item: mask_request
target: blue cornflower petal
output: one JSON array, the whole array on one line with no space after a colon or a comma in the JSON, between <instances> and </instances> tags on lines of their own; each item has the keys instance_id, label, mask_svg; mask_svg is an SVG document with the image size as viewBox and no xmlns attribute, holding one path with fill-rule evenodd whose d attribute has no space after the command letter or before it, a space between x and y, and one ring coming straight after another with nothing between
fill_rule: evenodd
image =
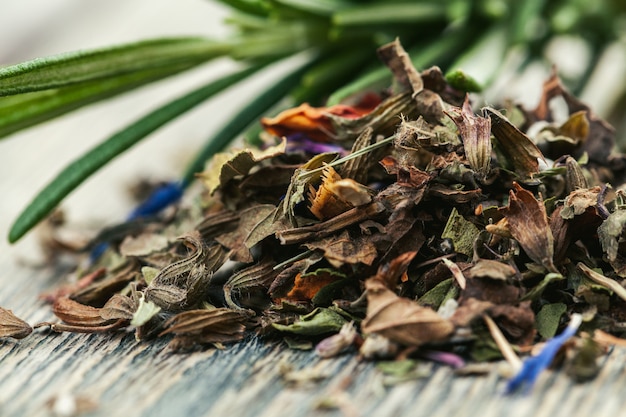
<instances>
[{"instance_id":1,"label":"blue cornflower petal","mask_svg":"<svg viewBox=\"0 0 626 417\"><path fill-rule=\"evenodd\" d=\"M127 220L132 220L155 215L165 208L178 201L183 196L183 186L181 182L171 182L160 186L154 190L150 196L142 203L132 211Z\"/></svg>"},{"instance_id":2,"label":"blue cornflower petal","mask_svg":"<svg viewBox=\"0 0 626 417\"><path fill-rule=\"evenodd\" d=\"M570 337L574 336L582 321L582 316L579 314L573 314L569 324L565 330L560 334L547 341L539 354L528 358L524 361L520 370L513 378L508 381L505 391L507 394L516 391L522 387L526 390L530 390L536 381L539 375L550 365L556 354L561 347Z\"/></svg>"}]
</instances>

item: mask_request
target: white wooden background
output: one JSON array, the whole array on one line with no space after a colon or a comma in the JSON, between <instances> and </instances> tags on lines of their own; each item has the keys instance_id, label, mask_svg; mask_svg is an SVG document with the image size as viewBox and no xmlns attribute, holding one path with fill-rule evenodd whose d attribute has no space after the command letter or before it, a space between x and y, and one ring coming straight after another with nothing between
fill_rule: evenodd
<instances>
[{"instance_id":1,"label":"white wooden background","mask_svg":"<svg viewBox=\"0 0 626 417\"><path fill-rule=\"evenodd\" d=\"M131 335L50 335L40 331L21 342L0 341L0 416L45 416L54 413L47 404L53 398L85 398L95 407L87 416L198 416L221 415L241 416L310 415L387 416L501 416L617 416L626 406L625 352L617 351L607 358L598 379L586 384L574 384L562 373L545 373L530 396L502 397L503 381L495 372L486 377L455 377L449 369L432 367L432 376L385 389L380 375L370 363L359 363L352 354L333 360L320 360L309 352L292 351L253 339L220 352L212 350L188 355L168 355L162 343L136 343ZM200 84L230 67L229 62L221 62L128 96L79 111L74 116L0 140L0 304L32 323L52 318L48 308L36 296L63 278L65 273L46 267L35 267L42 259L32 234L11 248L5 241L9 225L37 190L68 162L147 110L189 87ZM61 0L23 0L3 3L0 15L0 65L59 52L159 36L205 34L224 37L228 32L221 23L226 11L205 0L109 0L105 1ZM93 227L123 219L131 206L124 189L136 177L177 178L190 155L247 94L246 88L222 97L218 104L207 104L153 135L86 183L63 204L72 223L77 226ZM293 387L280 374L287 364L297 369L307 369L322 376L320 381L307 387ZM323 412L316 409L316 404L331 397L341 408Z\"/></svg>"}]
</instances>

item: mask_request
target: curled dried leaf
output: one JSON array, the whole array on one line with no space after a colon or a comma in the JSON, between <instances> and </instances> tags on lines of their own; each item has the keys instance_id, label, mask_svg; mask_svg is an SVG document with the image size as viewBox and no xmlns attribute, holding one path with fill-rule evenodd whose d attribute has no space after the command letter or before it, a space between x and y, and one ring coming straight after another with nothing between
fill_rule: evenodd
<instances>
[{"instance_id":1,"label":"curled dried leaf","mask_svg":"<svg viewBox=\"0 0 626 417\"><path fill-rule=\"evenodd\" d=\"M364 333L377 333L397 343L410 346L419 346L423 344L442 340L449 336L454 330L454 326L450 321L443 318L430 308L424 307L409 299L400 297L390 290L379 279L368 279L365 283L367 293L368 305L366 317L361 324Z\"/></svg>"},{"instance_id":2,"label":"curled dried leaf","mask_svg":"<svg viewBox=\"0 0 626 417\"><path fill-rule=\"evenodd\" d=\"M539 172L539 165L538 160L546 160L541 152L529 137L511 123L506 117L496 110L491 108L486 107L482 111L491 118L491 130L497 142L498 147L517 174L524 178L530 177Z\"/></svg>"},{"instance_id":3,"label":"curled dried leaf","mask_svg":"<svg viewBox=\"0 0 626 417\"><path fill-rule=\"evenodd\" d=\"M514 189L509 192L509 204L504 211L507 221L508 229L515 240L517 240L530 258L535 262L543 266L550 272L558 272L553 262L554 243L545 208L542 202L537 200L531 192L524 189L518 184L514 183Z\"/></svg>"}]
</instances>

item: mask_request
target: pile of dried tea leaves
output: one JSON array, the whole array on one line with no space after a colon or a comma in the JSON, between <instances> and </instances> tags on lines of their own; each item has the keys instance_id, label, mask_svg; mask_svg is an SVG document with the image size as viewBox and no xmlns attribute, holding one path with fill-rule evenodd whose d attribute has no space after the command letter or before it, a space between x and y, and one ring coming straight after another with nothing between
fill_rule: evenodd
<instances>
[{"instance_id":1,"label":"pile of dried tea leaves","mask_svg":"<svg viewBox=\"0 0 626 417\"><path fill-rule=\"evenodd\" d=\"M265 148L235 150L215 156L201 176L204 188L191 202L154 219L138 220L103 232L109 250L75 283L47 296L60 323L40 323L57 331L102 332L133 327L139 340L168 336L171 349L181 351L238 341L250 333L283 338L297 347L317 345L317 352L326 358L351 349L365 358L431 358L457 367L505 357L518 368L517 354L529 354L545 340L561 340L547 362L557 354L577 379L594 376L601 356L626 330L626 253L624 249L626 157L615 152L614 129L564 89L555 74L545 84L539 105L531 110L511 105L501 110L487 107L476 115L466 94L448 83L437 67L418 73L397 41L380 48L379 55L395 76L395 85L384 93L364 93L349 103L318 109L305 104L263 121ZM26 336L30 327L3 310L3 336ZM558 120L557 106L568 111L564 120ZM567 338L551 339L568 328ZM567 327L571 317L577 317L578 324Z\"/></svg>"}]
</instances>

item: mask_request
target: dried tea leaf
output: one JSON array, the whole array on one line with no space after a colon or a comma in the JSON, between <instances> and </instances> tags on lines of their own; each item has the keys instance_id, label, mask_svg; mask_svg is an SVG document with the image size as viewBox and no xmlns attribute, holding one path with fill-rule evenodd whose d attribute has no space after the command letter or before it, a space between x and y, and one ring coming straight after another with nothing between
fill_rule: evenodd
<instances>
[{"instance_id":1,"label":"dried tea leaf","mask_svg":"<svg viewBox=\"0 0 626 417\"><path fill-rule=\"evenodd\" d=\"M213 344L220 348L222 343L229 343L238 341L243 339L246 327L244 323L249 316L240 312L224 308L218 308L210 310L191 310L180 313L174 316L163 325L167 328L160 335L170 334L171 333L176 335L167 347L174 351L189 350L195 347L209 344Z\"/></svg>"},{"instance_id":2,"label":"dried tea leaf","mask_svg":"<svg viewBox=\"0 0 626 417\"><path fill-rule=\"evenodd\" d=\"M615 146L615 131L613 127L603 119L599 117L585 104L568 92L561 82L556 72L557 71L553 71L550 78L544 83L542 96L536 108L530 115L536 120L553 120L552 110L549 103L556 97L562 97L567 105L570 115L583 110L589 125L589 131L583 146L578 150L580 153L585 152L589 155L590 160L601 164L605 164Z\"/></svg>"},{"instance_id":3,"label":"dried tea leaf","mask_svg":"<svg viewBox=\"0 0 626 417\"><path fill-rule=\"evenodd\" d=\"M418 300L418 304L422 306L427 306L432 308L437 311L447 300L456 298L459 294L459 290L458 287L454 286L454 282L452 278L450 278L440 282L428 291L421 297Z\"/></svg>"},{"instance_id":4,"label":"dried tea leaf","mask_svg":"<svg viewBox=\"0 0 626 417\"><path fill-rule=\"evenodd\" d=\"M343 325L348 322L345 317L330 308L322 308L318 307L310 313L300 317L298 321L290 325L285 325L277 323L272 323L272 326L279 331L308 336L315 336L340 331Z\"/></svg>"},{"instance_id":5,"label":"dried tea leaf","mask_svg":"<svg viewBox=\"0 0 626 417\"><path fill-rule=\"evenodd\" d=\"M266 294L269 287L279 273L274 269L275 263L272 261L264 261L240 270L230 277L223 287L224 295L226 303L230 308L237 310L243 310L238 304L234 302L232 297L233 293L244 294L250 295L253 290L261 290L262 294Z\"/></svg>"},{"instance_id":6,"label":"dried tea leaf","mask_svg":"<svg viewBox=\"0 0 626 417\"><path fill-rule=\"evenodd\" d=\"M581 262L577 264L578 268L583 271L588 278L606 288L614 292L617 296L626 301L626 289L621 284L614 280L605 276L602 274L593 270Z\"/></svg>"},{"instance_id":7,"label":"dried tea leaf","mask_svg":"<svg viewBox=\"0 0 626 417\"><path fill-rule=\"evenodd\" d=\"M553 252L554 248L553 239L545 208L542 202L538 201L531 192L524 189L518 184L514 183L514 189L509 192L509 204L504 211L507 221L509 230L514 239L518 241L526 253L532 260L541 265L551 272L558 272L553 262Z\"/></svg>"},{"instance_id":8,"label":"dried tea leaf","mask_svg":"<svg viewBox=\"0 0 626 417\"><path fill-rule=\"evenodd\" d=\"M471 168L478 174L479 178L484 180L489 173L490 167L492 147L491 142L491 119L475 115L469 102L469 95L467 95L462 108L455 107L451 107L444 112L452 119L457 126L464 145L464 151Z\"/></svg>"},{"instance_id":9,"label":"dried tea leaf","mask_svg":"<svg viewBox=\"0 0 626 417\"><path fill-rule=\"evenodd\" d=\"M349 348L354 343L357 338L358 334L353 322L345 323L338 333L327 338L318 343L315 348L317 355L323 358L328 358L336 356Z\"/></svg>"},{"instance_id":10,"label":"dried tea leaf","mask_svg":"<svg viewBox=\"0 0 626 417\"><path fill-rule=\"evenodd\" d=\"M539 334L545 339L553 337L557 332L560 322L560 318L567 310L567 305L564 303L552 303L543 305L536 316L536 327Z\"/></svg>"},{"instance_id":11,"label":"dried tea leaf","mask_svg":"<svg viewBox=\"0 0 626 417\"><path fill-rule=\"evenodd\" d=\"M96 327L103 326L109 324L112 320L103 318L100 313L101 309L79 303L68 298L61 298L54 303L52 310L55 315L64 322L71 325Z\"/></svg>"},{"instance_id":12,"label":"dried tea leaf","mask_svg":"<svg viewBox=\"0 0 626 417\"><path fill-rule=\"evenodd\" d=\"M474 243L480 231L474 224L468 221L457 211L456 207L454 207L449 217L441 237L443 239L451 239L454 245L454 249L456 252L464 254L471 258L474 252Z\"/></svg>"},{"instance_id":13,"label":"dried tea leaf","mask_svg":"<svg viewBox=\"0 0 626 417\"><path fill-rule=\"evenodd\" d=\"M107 300L117 292L123 289L131 282L137 278L137 263L134 259L130 258L126 263L118 269L113 270L109 273L99 277L84 287L76 289L70 296L71 299L83 304L99 307L105 304Z\"/></svg>"},{"instance_id":14,"label":"dried tea leaf","mask_svg":"<svg viewBox=\"0 0 626 417\"><path fill-rule=\"evenodd\" d=\"M72 294L78 292L84 288L88 287L93 283L99 280L106 275L108 269L101 267L83 276L77 281L72 283L64 284L53 290L40 294L39 298L49 303L53 303L60 298L66 298Z\"/></svg>"},{"instance_id":15,"label":"dried tea leaf","mask_svg":"<svg viewBox=\"0 0 626 417\"><path fill-rule=\"evenodd\" d=\"M290 291L285 298L291 301L311 301L322 288L337 281L345 278L345 274L341 274L334 270L326 268L317 269L319 270L304 274L300 273L296 275L293 288Z\"/></svg>"},{"instance_id":16,"label":"dried tea leaf","mask_svg":"<svg viewBox=\"0 0 626 417\"><path fill-rule=\"evenodd\" d=\"M386 210L382 203L375 201L364 206L356 207L333 218L310 226L301 227L278 231L276 234L282 245L288 245L323 238L347 227L365 220L373 218Z\"/></svg>"},{"instance_id":17,"label":"dried tea leaf","mask_svg":"<svg viewBox=\"0 0 626 417\"><path fill-rule=\"evenodd\" d=\"M105 319L116 320L121 319L132 320L139 304L132 298L128 296L120 294L114 294L100 310L101 317Z\"/></svg>"},{"instance_id":18,"label":"dried tea leaf","mask_svg":"<svg viewBox=\"0 0 626 417\"><path fill-rule=\"evenodd\" d=\"M141 274L143 278L147 285L150 285L154 279L159 274L160 270L160 269L149 266L143 266L141 269Z\"/></svg>"},{"instance_id":19,"label":"dried tea leaf","mask_svg":"<svg viewBox=\"0 0 626 417\"><path fill-rule=\"evenodd\" d=\"M244 210L240 211L240 218L237 226L233 231L219 235L214 239L219 243L226 248L231 249L230 259L234 261L246 263L251 263L253 259L248 243L247 238L251 231L261 222L274 212L276 208L274 205L266 204L262 204L253 206Z\"/></svg>"},{"instance_id":20,"label":"dried tea leaf","mask_svg":"<svg viewBox=\"0 0 626 417\"><path fill-rule=\"evenodd\" d=\"M483 108L483 113L490 117L491 121L491 130L497 142L498 147L505 156L507 160L517 174L524 178L530 177L539 172L539 165L538 160L545 160L544 156L531 139L506 119L506 117L496 110L491 108Z\"/></svg>"},{"instance_id":21,"label":"dried tea leaf","mask_svg":"<svg viewBox=\"0 0 626 417\"><path fill-rule=\"evenodd\" d=\"M150 255L155 252L159 252L165 250L169 244L169 240L165 235L158 233L143 233L137 236L132 236L130 235L125 238L120 245L119 250L120 254L126 257L137 256L137 257Z\"/></svg>"},{"instance_id":22,"label":"dried tea leaf","mask_svg":"<svg viewBox=\"0 0 626 417\"><path fill-rule=\"evenodd\" d=\"M341 166L339 172L342 178L347 178L352 179L358 183L362 184L366 183L369 175L369 167L376 163L376 158L371 158L371 155L367 153L362 153L356 157L348 160ZM368 147L372 143L373 135L373 129L370 127L366 127L355 140L349 153L354 154Z\"/></svg>"},{"instance_id":23,"label":"dried tea leaf","mask_svg":"<svg viewBox=\"0 0 626 417\"><path fill-rule=\"evenodd\" d=\"M14 315L12 311L0 307L0 337L9 337L17 339L22 339L29 335L34 329L26 322Z\"/></svg>"},{"instance_id":24,"label":"dried tea leaf","mask_svg":"<svg viewBox=\"0 0 626 417\"><path fill-rule=\"evenodd\" d=\"M264 150L252 149L234 150L224 153L219 153L215 155L209 164L208 168L202 173L198 176L203 182L208 190L213 193L219 188L224 186L232 179L239 176L245 175L260 161L284 154L286 146L286 140L284 137L279 145L271 146Z\"/></svg>"},{"instance_id":25,"label":"dried tea leaf","mask_svg":"<svg viewBox=\"0 0 626 417\"><path fill-rule=\"evenodd\" d=\"M216 332L224 334L226 333L237 334L237 337L241 338L245 329L244 322L250 317L246 313L226 308L216 308L209 310L204 309L194 310L190 310L177 314L169 319L164 324L164 329L159 335L171 334L175 334L179 335L184 334L195 334Z\"/></svg>"},{"instance_id":26,"label":"dried tea leaf","mask_svg":"<svg viewBox=\"0 0 626 417\"><path fill-rule=\"evenodd\" d=\"M516 274L515 269L509 265L498 261L485 259L481 259L468 271L470 278L478 278L483 277L506 282Z\"/></svg>"},{"instance_id":27,"label":"dried tea leaf","mask_svg":"<svg viewBox=\"0 0 626 417\"><path fill-rule=\"evenodd\" d=\"M312 242L305 243L304 246L312 250L316 249L324 252L324 257L334 268L339 268L345 264L350 264L354 265L359 264L372 265L377 256L377 252L376 247L372 241L366 237L360 236L353 239L347 231L343 231L340 235L326 238Z\"/></svg>"},{"instance_id":28,"label":"dried tea leaf","mask_svg":"<svg viewBox=\"0 0 626 417\"><path fill-rule=\"evenodd\" d=\"M601 191L601 187L597 186L592 188L583 188L572 191L565 199L563 208L560 212L560 216L566 220L571 219L586 212L588 208L597 206L598 196Z\"/></svg>"},{"instance_id":29,"label":"dried tea leaf","mask_svg":"<svg viewBox=\"0 0 626 417\"><path fill-rule=\"evenodd\" d=\"M336 133L337 140L352 140L360 135L366 128L371 127L374 133L385 136L389 136L394 133L403 116L409 118L416 117L420 111L424 111L424 117L430 121L435 118L435 123L443 117L443 105L439 96L427 90L423 90L420 94L417 101L413 99L410 92L401 93L388 97L369 113L359 118L350 119L329 115Z\"/></svg>"},{"instance_id":30,"label":"dried tea leaf","mask_svg":"<svg viewBox=\"0 0 626 417\"><path fill-rule=\"evenodd\" d=\"M131 322L130 321L131 326L139 327L144 325L161 312L161 307L157 306L154 302L150 301L146 301L145 297L142 293L137 308L133 315Z\"/></svg>"},{"instance_id":31,"label":"dried tea leaf","mask_svg":"<svg viewBox=\"0 0 626 417\"><path fill-rule=\"evenodd\" d=\"M442 340L449 336L454 330L454 325L449 321L444 319L433 310L422 306L411 300L398 296L390 290L379 279L368 279L365 283L368 301L367 315L361 324L364 333L376 333L388 338L393 341L407 346L419 346L426 343Z\"/></svg>"},{"instance_id":32,"label":"dried tea leaf","mask_svg":"<svg viewBox=\"0 0 626 417\"><path fill-rule=\"evenodd\" d=\"M323 153L315 156L295 171L286 193L285 197L281 206L280 214L286 217L290 222L292 226L298 226L295 210L297 205L305 201L305 195L313 184L321 181L321 171L318 170L337 158L337 153Z\"/></svg>"},{"instance_id":33,"label":"dried tea leaf","mask_svg":"<svg viewBox=\"0 0 626 417\"><path fill-rule=\"evenodd\" d=\"M617 259L619 247L619 240L623 233L624 228L626 224L626 210L617 210L610 214L597 229L599 239L603 249L606 254L609 261L613 262Z\"/></svg>"},{"instance_id":34,"label":"dried tea leaf","mask_svg":"<svg viewBox=\"0 0 626 417\"><path fill-rule=\"evenodd\" d=\"M382 62L390 69L394 77L403 87L408 88L412 91L414 97L423 90L424 84L420 73L415 68L408 55L400 43L398 37L395 40L378 48L377 53Z\"/></svg>"}]
</instances>

